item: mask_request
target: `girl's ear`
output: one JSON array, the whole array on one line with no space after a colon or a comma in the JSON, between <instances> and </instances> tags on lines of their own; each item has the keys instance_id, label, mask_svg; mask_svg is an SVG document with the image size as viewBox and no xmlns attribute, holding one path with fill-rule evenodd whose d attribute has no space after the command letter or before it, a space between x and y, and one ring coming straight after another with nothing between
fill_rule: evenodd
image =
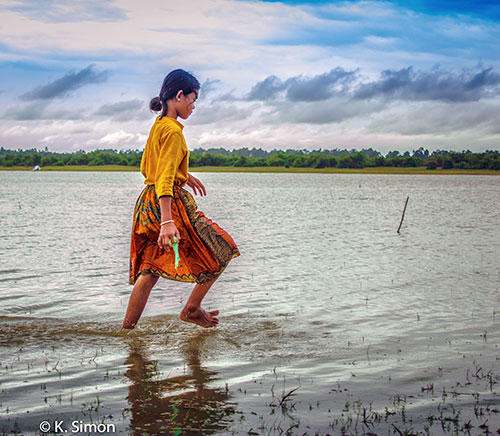
<instances>
[{"instance_id":1,"label":"girl's ear","mask_svg":"<svg viewBox=\"0 0 500 436\"><path fill-rule=\"evenodd\" d=\"M183 95L183 91L181 90L179 91L178 92L176 96L176 100L179 101L181 100L181 96Z\"/></svg>"}]
</instances>

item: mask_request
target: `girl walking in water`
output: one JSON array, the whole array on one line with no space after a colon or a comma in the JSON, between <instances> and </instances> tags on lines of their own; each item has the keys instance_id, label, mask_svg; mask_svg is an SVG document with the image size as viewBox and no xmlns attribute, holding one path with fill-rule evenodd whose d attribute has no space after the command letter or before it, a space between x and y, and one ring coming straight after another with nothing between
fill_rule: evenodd
<instances>
[{"instance_id":1,"label":"girl walking in water","mask_svg":"<svg viewBox=\"0 0 500 436\"><path fill-rule=\"evenodd\" d=\"M206 195L206 190L201 181L188 173L189 152L182 132L184 127L176 118L187 119L191 114L200 89L199 81L188 72L179 69L171 72L165 77L159 96L151 99L150 109L160 113L152 127L142 156L141 167L146 186L138 198L134 211L131 246L129 280L134 286L128 305L122 328L133 329L140 318L152 289L160 277L185 282L197 282L180 316L181 320L194 323L206 328L217 326L219 310L208 312L201 307L202 300L231 259L239 255L238 249L230 235L200 212L192 195L182 187L186 185L192 188L195 194ZM173 247L176 242L180 260L177 265Z\"/></svg>"}]
</instances>

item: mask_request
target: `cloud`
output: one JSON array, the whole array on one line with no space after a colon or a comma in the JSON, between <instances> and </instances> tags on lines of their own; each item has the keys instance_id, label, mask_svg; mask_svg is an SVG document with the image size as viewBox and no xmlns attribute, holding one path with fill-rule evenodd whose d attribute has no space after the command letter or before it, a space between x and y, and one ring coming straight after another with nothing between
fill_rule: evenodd
<instances>
[{"instance_id":1,"label":"cloud","mask_svg":"<svg viewBox=\"0 0 500 436\"><path fill-rule=\"evenodd\" d=\"M94 68L96 66L92 64L78 72L70 72L62 77L51 82L46 85L37 87L21 96L21 99L30 101L37 100L48 100L56 98L61 98L69 94L70 92L89 84L93 84L105 82L109 76L107 71L96 72Z\"/></svg>"},{"instance_id":2,"label":"cloud","mask_svg":"<svg viewBox=\"0 0 500 436\"><path fill-rule=\"evenodd\" d=\"M280 91L286 90L286 85L276 76L272 75L254 85L246 98L247 100L252 101L261 100L259 101L272 100L277 96Z\"/></svg>"},{"instance_id":3,"label":"cloud","mask_svg":"<svg viewBox=\"0 0 500 436\"><path fill-rule=\"evenodd\" d=\"M384 70L376 80L369 80L357 69L348 70L338 67L325 73L312 76L299 75L283 80L274 75L256 83L245 97L247 101L261 101L263 104L248 109L250 115L264 124L278 125L285 124L318 125L336 124L365 125L368 131L380 133L386 128L391 132L404 135L438 134L465 131L475 128L481 133L494 132L495 127L491 113L497 113L493 105L485 106L473 105L481 100L486 104L500 94L500 75L495 69L478 66L472 69L463 69L457 72L436 68L426 71L415 71L411 66L400 70ZM417 111L411 106L419 102L423 104L421 111ZM405 105L412 109L407 118L403 109ZM461 108L460 116L455 116L455 105ZM411 122L415 117L426 122ZM454 115L450 116L451 106Z\"/></svg>"},{"instance_id":4,"label":"cloud","mask_svg":"<svg viewBox=\"0 0 500 436\"><path fill-rule=\"evenodd\" d=\"M492 68L477 67L473 69L465 69L457 73L436 68L429 71L415 70L411 66L398 70L383 70L377 80L361 82L360 69L347 70L337 67L325 73L310 77L301 75L282 80L274 75L269 76L252 87L245 100L266 102L283 101L283 95L286 101L295 103L308 102L316 102L329 100L333 97L366 101L366 100L381 99L387 102L396 101L439 101L451 103L458 102L471 102L493 97L500 94L500 74Z\"/></svg>"},{"instance_id":5,"label":"cloud","mask_svg":"<svg viewBox=\"0 0 500 436\"><path fill-rule=\"evenodd\" d=\"M443 135L448 136L466 132L476 133L478 140L481 136L496 135L500 134L500 127L498 123L500 116L500 108L497 104L478 102L462 102L453 104L453 116L450 118L450 104L431 102L419 102L409 106L399 107L379 114L373 118L366 128L367 133L382 132L407 136L430 135Z\"/></svg>"},{"instance_id":6,"label":"cloud","mask_svg":"<svg viewBox=\"0 0 500 436\"><path fill-rule=\"evenodd\" d=\"M105 136L101 138L100 142L107 145L116 145L124 143L128 143L136 141L138 135L130 133L124 131L120 129L120 130L106 134Z\"/></svg>"},{"instance_id":7,"label":"cloud","mask_svg":"<svg viewBox=\"0 0 500 436\"><path fill-rule=\"evenodd\" d=\"M16 120L20 121L29 120L36 120L44 118L44 112L48 104L48 103L43 101L39 101L23 107L19 108L8 108L2 118Z\"/></svg>"},{"instance_id":8,"label":"cloud","mask_svg":"<svg viewBox=\"0 0 500 436\"><path fill-rule=\"evenodd\" d=\"M328 99L334 94L336 90L342 93L347 90L349 86L356 80L357 71L347 71L340 67L337 67L329 72L309 78L300 76L289 79L286 83L287 93L287 99L294 102L307 101L319 101Z\"/></svg>"},{"instance_id":9,"label":"cloud","mask_svg":"<svg viewBox=\"0 0 500 436\"><path fill-rule=\"evenodd\" d=\"M500 94L500 74L490 68L482 68L478 71L470 70L464 70L458 74L439 69L435 69L429 72L421 71L415 71L411 66L398 71L390 70L383 70L379 80L361 85L355 94L355 99L367 100L379 97L393 100L420 101L465 102L477 101L485 97L490 97Z\"/></svg>"},{"instance_id":10,"label":"cloud","mask_svg":"<svg viewBox=\"0 0 500 436\"><path fill-rule=\"evenodd\" d=\"M315 102L300 102L292 104L289 102L276 102L273 110L270 114L266 116L263 122L278 125L285 123L298 124L322 125L331 124L339 124L347 120L358 120L362 118L368 119L371 114L376 113L385 109L387 105L384 101L374 100L369 102L357 101L345 96L336 96L326 100Z\"/></svg>"},{"instance_id":11,"label":"cloud","mask_svg":"<svg viewBox=\"0 0 500 436\"><path fill-rule=\"evenodd\" d=\"M14 107L9 107L1 118L6 119L21 121L46 120L78 120L84 117L81 111L63 109L55 110L48 110L49 101L45 100L39 100L16 108Z\"/></svg>"},{"instance_id":12,"label":"cloud","mask_svg":"<svg viewBox=\"0 0 500 436\"><path fill-rule=\"evenodd\" d=\"M69 63L83 58L91 60L99 58L121 63L124 68L132 70L148 61L150 71L156 71L158 62L173 67L181 65L209 77L218 77L229 89L255 83L255 77L294 75L302 73L315 74L326 70L332 65L373 67L370 73L378 72L383 68L399 68L410 64L420 67L438 63L470 63L482 58L486 62L497 62L495 56L500 27L495 23L473 20L466 17L432 17L414 13L389 1L354 1L292 6L284 3L264 3L260 1L197 0L195 9L190 2L159 2L155 0L145 0L139 3L128 0L117 0L111 4L103 0L103 7L115 7L128 12L125 20L110 23L100 20L98 13L95 19L73 23L38 21L43 8L50 10L56 5L66 8L78 20L86 2L71 2L64 0L49 0L51 7L46 7L44 2L23 2L25 16L12 12L12 7L3 14L0 38L10 51L58 59L64 56ZM91 0L88 9L97 8L98 0ZM164 34L160 34L152 29L165 28ZM142 78L149 73L141 71Z\"/></svg>"},{"instance_id":13,"label":"cloud","mask_svg":"<svg viewBox=\"0 0 500 436\"><path fill-rule=\"evenodd\" d=\"M42 1L36 0L22 0L20 5L11 6L9 9L19 13L33 20L53 23L91 21L98 22L114 22L123 20L127 16L124 10L112 5L113 0L87 0L83 2L77 2L70 0L46 0Z\"/></svg>"},{"instance_id":14,"label":"cloud","mask_svg":"<svg viewBox=\"0 0 500 436\"><path fill-rule=\"evenodd\" d=\"M151 121L131 121L124 127L123 123L108 119L100 121L93 119L76 120L26 121L22 123L14 123L10 120L0 119L0 142L7 148L20 148L43 147L48 146L51 151L74 151L82 149L88 150L100 148L134 149L143 147L147 139L147 134L151 125Z\"/></svg>"},{"instance_id":15,"label":"cloud","mask_svg":"<svg viewBox=\"0 0 500 436\"><path fill-rule=\"evenodd\" d=\"M119 102L112 104L106 104L101 106L94 114L96 115L113 117L114 116L132 115L138 112L142 109L146 109L146 102L136 99L132 100Z\"/></svg>"},{"instance_id":16,"label":"cloud","mask_svg":"<svg viewBox=\"0 0 500 436\"><path fill-rule=\"evenodd\" d=\"M217 103L209 105L201 104L196 108L195 113L189 122L190 125L194 125L236 121L248 119L254 115L259 113L259 108L262 107L258 104L245 105L240 102L238 104L232 103L227 103L223 104Z\"/></svg>"},{"instance_id":17,"label":"cloud","mask_svg":"<svg viewBox=\"0 0 500 436\"><path fill-rule=\"evenodd\" d=\"M253 101L258 100L263 101L275 99L282 91L286 91L286 99L293 102L298 102L319 101L328 99L336 92L345 92L349 85L353 83L357 76L357 70L347 71L340 67L337 67L329 72L310 77L301 75L289 78L284 82L277 77L272 75L254 85L245 100Z\"/></svg>"},{"instance_id":18,"label":"cloud","mask_svg":"<svg viewBox=\"0 0 500 436\"><path fill-rule=\"evenodd\" d=\"M250 119L257 123L268 125L292 124L311 125L344 124L368 125L378 115L392 114L392 110L406 104L410 106L417 102L428 102L432 104L441 104L447 107L447 117L450 118L450 106L459 103L466 105L480 100L489 101L500 93L500 74L492 68L477 67L456 72L435 68L428 71L414 70L411 66L398 70L384 70L378 79L370 80L358 68L348 69L337 67L325 73L312 76L299 75L284 79L271 75L253 85L249 93L239 98L230 95L213 100L211 106L201 105L193 119L192 124L208 124L220 121L236 122L245 119ZM453 123L455 131L465 130L475 125L480 129L484 129L484 124L479 123L476 118L470 116L462 118L462 122L457 125ZM372 126L385 125L392 128L391 124L377 122ZM406 123L402 123L408 127L399 134L403 134L412 127ZM416 126L414 133L424 130L420 126ZM443 113L439 123L446 123ZM223 107L219 107L221 100L225 102Z\"/></svg>"},{"instance_id":19,"label":"cloud","mask_svg":"<svg viewBox=\"0 0 500 436\"><path fill-rule=\"evenodd\" d=\"M209 94L213 92L221 82L220 80L216 79L207 79L201 84L201 88L200 99L205 97Z\"/></svg>"}]
</instances>

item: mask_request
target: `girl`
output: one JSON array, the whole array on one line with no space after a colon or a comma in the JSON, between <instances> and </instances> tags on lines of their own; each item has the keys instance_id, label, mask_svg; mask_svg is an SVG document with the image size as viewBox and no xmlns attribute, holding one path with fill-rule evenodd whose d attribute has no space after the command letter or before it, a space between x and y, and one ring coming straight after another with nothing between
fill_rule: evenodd
<instances>
[{"instance_id":1,"label":"girl","mask_svg":"<svg viewBox=\"0 0 500 436\"><path fill-rule=\"evenodd\" d=\"M141 162L141 171L144 176L146 186L137 200L133 221L129 278L134 287L129 302L122 328L133 329L139 320L151 291L159 277L180 281L197 283L180 315L181 320L194 323L206 328L217 326L219 310L208 312L200 307L204 297L231 259L239 255L238 249L230 235L200 212L192 195L181 187L187 184L196 194L207 195L202 182L188 173L189 152L182 132L183 126L176 118L188 119L194 109L200 86L198 80L188 72L179 69L171 72L165 77L159 97L151 99L150 109L157 112L161 111L150 131ZM173 245L178 242L179 263L176 268Z\"/></svg>"}]
</instances>

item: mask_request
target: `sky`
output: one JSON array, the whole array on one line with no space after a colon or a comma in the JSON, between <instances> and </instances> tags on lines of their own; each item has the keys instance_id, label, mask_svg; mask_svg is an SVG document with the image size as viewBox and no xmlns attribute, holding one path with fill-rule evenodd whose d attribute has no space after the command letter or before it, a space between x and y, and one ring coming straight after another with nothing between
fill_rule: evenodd
<instances>
[{"instance_id":1,"label":"sky","mask_svg":"<svg viewBox=\"0 0 500 436\"><path fill-rule=\"evenodd\" d=\"M149 100L158 95L164 76L177 67L192 72L203 83L194 114L182 123L189 148L234 148L292 149L373 148L385 154L390 150L411 151L422 147L432 150L500 150L500 1L424 0L348 1L141 0L0 0L0 146L10 149L46 149L67 152L100 149L142 149L156 114L149 110Z\"/></svg>"}]
</instances>

